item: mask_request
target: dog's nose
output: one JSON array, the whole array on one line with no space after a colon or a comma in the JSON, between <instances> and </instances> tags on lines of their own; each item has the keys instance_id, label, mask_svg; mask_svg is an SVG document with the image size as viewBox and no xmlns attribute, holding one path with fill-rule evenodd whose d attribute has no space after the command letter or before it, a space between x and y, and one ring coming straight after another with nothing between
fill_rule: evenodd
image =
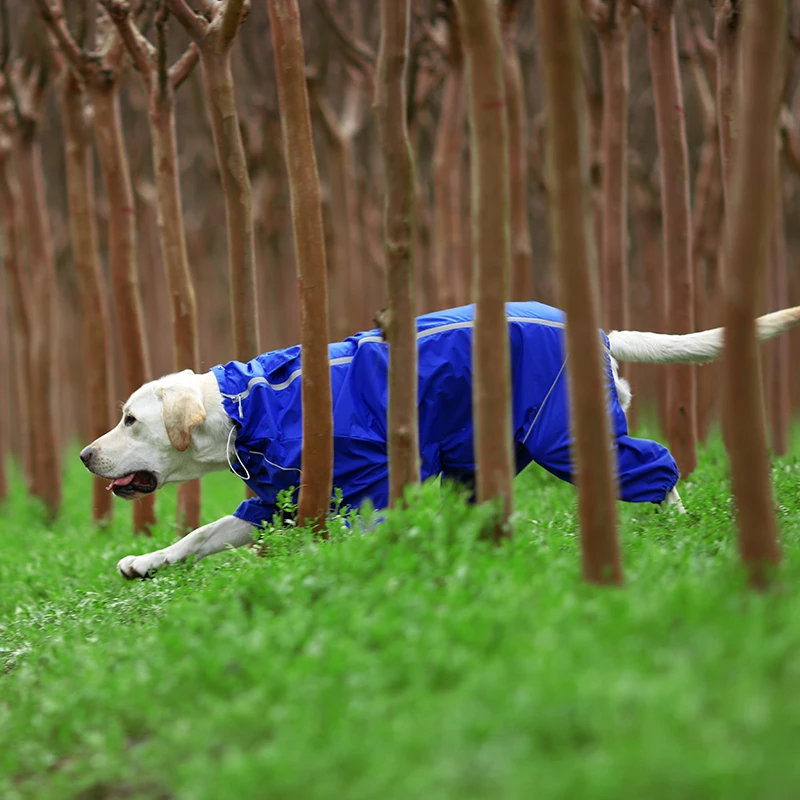
<instances>
[{"instance_id":1,"label":"dog's nose","mask_svg":"<svg viewBox=\"0 0 800 800\"><path fill-rule=\"evenodd\" d=\"M88 468L92 459L93 453L91 446L86 446L80 453L80 458L84 465Z\"/></svg>"}]
</instances>

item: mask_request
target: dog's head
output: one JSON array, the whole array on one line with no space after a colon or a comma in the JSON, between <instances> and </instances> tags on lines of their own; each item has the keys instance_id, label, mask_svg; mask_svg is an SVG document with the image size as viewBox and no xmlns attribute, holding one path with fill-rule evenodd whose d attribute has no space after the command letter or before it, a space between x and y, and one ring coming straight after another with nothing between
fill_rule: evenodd
<instances>
[{"instance_id":1,"label":"dog's head","mask_svg":"<svg viewBox=\"0 0 800 800\"><path fill-rule=\"evenodd\" d=\"M207 416L200 377L189 369L146 384L134 392L122 408L122 416L117 426L81 451L80 456L85 466L93 473L110 481L109 488L119 497L133 499L152 492L166 484L194 479L205 474L193 453L193 432L205 422Z\"/></svg>"}]
</instances>

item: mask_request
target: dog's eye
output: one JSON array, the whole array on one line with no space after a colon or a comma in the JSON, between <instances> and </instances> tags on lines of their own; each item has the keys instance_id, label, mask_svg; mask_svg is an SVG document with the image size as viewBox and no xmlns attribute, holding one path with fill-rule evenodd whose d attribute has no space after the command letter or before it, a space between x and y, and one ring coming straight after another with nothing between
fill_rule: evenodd
<instances>
[{"instance_id":1,"label":"dog's eye","mask_svg":"<svg viewBox=\"0 0 800 800\"><path fill-rule=\"evenodd\" d=\"M125 426L128 427L132 426L137 420L134 416L130 414L126 414L123 421Z\"/></svg>"}]
</instances>

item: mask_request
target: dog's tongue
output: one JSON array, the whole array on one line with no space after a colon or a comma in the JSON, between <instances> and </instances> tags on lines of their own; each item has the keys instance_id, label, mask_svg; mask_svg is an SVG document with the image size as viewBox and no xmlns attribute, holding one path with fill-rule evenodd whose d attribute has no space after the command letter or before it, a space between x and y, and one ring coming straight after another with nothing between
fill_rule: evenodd
<instances>
[{"instance_id":1,"label":"dog's tongue","mask_svg":"<svg viewBox=\"0 0 800 800\"><path fill-rule=\"evenodd\" d=\"M115 479L108 485L107 490L111 490L116 486L125 486L131 483L136 473L132 473L128 475L120 478Z\"/></svg>"}]
</instances>

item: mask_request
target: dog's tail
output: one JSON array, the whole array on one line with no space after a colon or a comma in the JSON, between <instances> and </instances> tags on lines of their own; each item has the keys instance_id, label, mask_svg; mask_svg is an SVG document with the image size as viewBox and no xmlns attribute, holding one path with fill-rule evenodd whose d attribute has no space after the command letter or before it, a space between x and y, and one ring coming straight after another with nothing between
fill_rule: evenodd
<instances>
[{"instance_id":1,"label":"dog's tail","mask_svg":"<svg viewBox=\"0 0 800 800\"><path fill-rule=\"evenodd\" d=\"M635 331L612 331L609 335L611 356L621 362L674 363L705 363L717 359L722 353L724 332L722 327L689 334L665 334ZM800 324L800 306L769 313L756 319L757 338L760 343L774 338Z\"/></svg>"}]
</instances>

